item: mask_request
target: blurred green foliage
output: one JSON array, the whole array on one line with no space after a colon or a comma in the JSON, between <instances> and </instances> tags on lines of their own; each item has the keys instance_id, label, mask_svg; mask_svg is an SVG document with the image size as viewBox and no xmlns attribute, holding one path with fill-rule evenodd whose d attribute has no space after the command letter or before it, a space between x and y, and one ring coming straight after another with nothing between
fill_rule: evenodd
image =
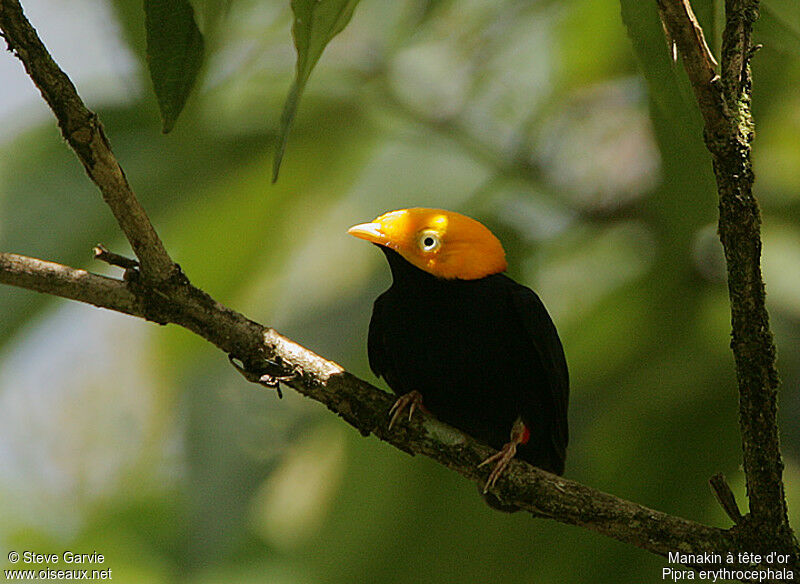
<instances>
[{"instance_id":1,"label":"blurred green foliage","mask_svg":"<svg viewBox=\"0 0 800 584\"><path fill-rule=\"evenodd\" d=\"M365 337L372 301L390 281L381 254L347 237L345 228L391 209L418 205L447 207L474 215L490 226L507 246L511 275L537 289L556 320L566 348L572 379L571 435L566 476L665 511L721 526L729 524L705 484L712 473L725 472L744 503L724 261L715 234L716 194L696 108L680 63L671 63L653 2L387 0L361 3L347 28L329 45L309 81L277 185L269 184L279 116L295 67L289 2L194 2L207 44L206 72L171 135L163 136L144 65L144 14L139 1L91 0L115 16L106 25L123 48L109 59L132 64L114 77L79 81L79 91L103 84L125 87L124 99L95 103L114 149L169 249L195 283L218 299L374 381L366 363ZM0 548L50 553L100 551L119 582L417 583L422 582L659 582L662 559L580 529L488 509L470 483L426 459L411 458L371 438L364 439L322 408L286 390L284 399L243 381L218 351L185 332L6 287L0 294ZM800 503L800 397L800 142L798 14L793 2L772 0L756 29L763 46L754 63L757 191L764 215L764 269L783 382L780 416L790 507L796 525ZM38 119L0 143L0 248L101 271L89 252L98 240L119 253L127 249L107 209L48 119ZM717 2L693 2L713 45L721 27Z\"/></svg>"},{"instance_id":2,"label":"blurred green foliage","mask_svg":"<svg viewBox=\"0 0 800 584\"><path fill-rule=\"evenodd\" d=\"M292 0L290 4L294 15L292 33L297 54L296 73L283 109L275 150L273 166L273 182L277 181L290 130L294 122L302 95L312 72L328 43L346 27L352 17L359 0Z\"/></svg>"}]
</instances>

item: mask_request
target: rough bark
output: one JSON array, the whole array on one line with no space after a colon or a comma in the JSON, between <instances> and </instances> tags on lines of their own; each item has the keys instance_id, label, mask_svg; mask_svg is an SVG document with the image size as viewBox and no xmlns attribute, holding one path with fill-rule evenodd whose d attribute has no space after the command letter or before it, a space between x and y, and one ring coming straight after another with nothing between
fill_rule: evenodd
<instances>
[{"instance_id":1,"label":"rough bark","mask_svg":"<svg viewBox=\"0 0 800 584\"><path fill-rule=\"evenodd\" d=\"M665 26L676 41L705 123L705 142L711 155L719 199L719 233L726 259L732 327L731 347L735 358L739 395L739 420L750 513L745 518L741 529L753 535L753 549L780 551L797 556L800 550L789 525L782 476L783 464L780 452L777 418L777 400L779 381L776 365L776 352L765 302L765 288L760 267L761 245L761 220L759 207L752 190L754 178L751 156L754 125L750 107L752 96L750 61L757 49L752 42L753 25L758 17L759 0L726 0L726 24L723 35L721 74L717 76L709 59L709 50L687 0L658 0Z\"/></svg>"},{"instance_id":2,"label":"rough bark","mask_svg":"<svg viewBox=\"0 0 800 584\"><path fill-rule=\"evenodd\" d=\"M21 60L28 74L55 115L62 135L72 148L93 182L97 185L136 255L141 262L144 275L155 280L164 280L175 274L174 265L146 214L133 192L121 167L113 153L97 115L85 106L70 78L54 61L31 24L24 15L18 0L0 0L0 27L9 49Z\"/></svg>"},{"instance_id":3,"label":"rough bark","mask_svg":"<svg viewBox=\"0 0 800 584\"><path fill-rule=\"evenodd\" d=\"M173 278L169 287L153 288L140 282L134 271L128 270L126 280L116 280L57 264L14 254L0 253L0 282L88 303L163 324L174 323L193 331L244 364L255 380L262 375L287 378L286 383L300 393L322 403L365 436L371 434L410 454L424 454L482 486L491 469L480 469L476 466L493 452L488 446L422 412L417 413L411 423L398 425L388 431L389 410L394 400L392 396L350 374L336 363L325 359L273 330L223 306L182 278ZM536 515L587 528L664 556L671 552L692 553L736 551L737 545L730 532L663 513L537 469L522 461L512 461L507 472L499 480L493 492L502 499Z\"/></svg>"}]
</instances>

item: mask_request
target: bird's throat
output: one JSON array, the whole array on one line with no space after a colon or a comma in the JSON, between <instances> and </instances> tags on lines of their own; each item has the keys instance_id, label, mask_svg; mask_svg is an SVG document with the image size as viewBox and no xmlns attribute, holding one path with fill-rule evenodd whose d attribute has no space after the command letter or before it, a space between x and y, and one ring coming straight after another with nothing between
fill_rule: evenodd
<instances>
[{"instance_id":1,"label":"bird's throat","mask_svg":"<svg viewBox=\"0 0 800 584\"><path fill-rule=\"evenodd\" d=\"M408 286L414 288L421 286L430 286L437 282L443 282L444 280L436 277L429 273L415 266L409 262L393 249L382 245L376 244L386 256L390 267L395 286Z\"/></svg>"}]
</instances>

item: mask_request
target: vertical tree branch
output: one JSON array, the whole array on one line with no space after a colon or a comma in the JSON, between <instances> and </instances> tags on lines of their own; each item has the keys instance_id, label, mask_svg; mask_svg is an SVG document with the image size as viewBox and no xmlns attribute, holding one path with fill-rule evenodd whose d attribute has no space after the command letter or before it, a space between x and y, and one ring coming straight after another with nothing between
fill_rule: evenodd
<instances>
[{"instance_id":1,"label":"vertical tree branch","mask_svg":"<svg viewBox=\"0 0 800 584\"><path fill-rule=\"evenodd\" d=\"M63 136L75 152L93 182L97 185L141 263L142 271L145 277L155 282L164 281L175 274L176 268L155 231L145 211L138 201L112 151L97 116L85 106L70 79L52 58L33 27L24 14L18 0L0 0L0 28L9 48L22 62L27 72L54 113Z\"/></svg>"},{"instance_id":2,"label":"vertical tree branch","mask_svg":"<svg viewBox=\"0 0 800 584\"><path fill-rule=\"evenodd\" d=\"M752 190L754 178L751 159L751 145L754 135L754 126L751 112L751 86L750 59L754 52L752 41L752 27L758 16L758 0L726 0L726 27L723 35L722 64L724 98L730 112L729 133L722 139L708 136L707 143L712 154L719 194L719 234L725 251L732 319L732 349L735 357L740 398L740 425L742 436L744 466L751 514L754 521L789 530L782 474L783 466L779 446L777 419L777 393L779 382L775 361L776 353L765 302L765 291L760 264L761 248L760 228L761 222L760 211Z\"/></svg>"},{"instance_id":3,"label":"vertical tree branch","mask_svg":"<svg viewBox=\"0 0 800 584\"><path fill-rule=\"evenodd\" d=\"M797 549L788 521L782 476L783 466L779 446L777 419L777 392L779 383L775 360L776 353L765 303L765 290L760 265L761 245L759 208L752 191L754 177L752 169L751 151L754 129L750 106L751 90L750 60L755 50L752 43L753 25L758 16L758 0L726 0L726 24L723 39L720 80L711 76L709 52L687 0L658 0L666 27L677 43L705 122L705 141L711 156L719 194L719 234L725 252L732 320L732 350L735 358L739 393L739 413L750 514L747 519L753 534L760 533L764 547L779 545L796 553Z\"/></svg>"}]
</instances>

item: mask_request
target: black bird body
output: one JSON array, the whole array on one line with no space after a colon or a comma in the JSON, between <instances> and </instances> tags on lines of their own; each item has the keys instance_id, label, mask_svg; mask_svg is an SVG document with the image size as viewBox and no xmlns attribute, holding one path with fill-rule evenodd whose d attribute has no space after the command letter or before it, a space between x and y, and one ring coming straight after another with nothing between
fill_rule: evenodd
<instances>
[{"instance_id":1,"label":"black bird body","mask_svg":"<svg viewBox=\"0 0 800 584\"><path fill-rule=\"evenodd\" d=\"M567 443L568 372L563 349L554 325L539 297L531 290L501 273L469 280L439 278L416 267L390 248L378 246L387 255L394 282L375 302L369 329L368 352L370 365L375 375L383 377L394 392L401 396L415 390L421 394L424 406L438 418L499 449L508 442L512 426L519 417L530 434L529 439L517 446L517 456L540 468L558 474L563 474Z\"/></svg>"}]
</instances>

